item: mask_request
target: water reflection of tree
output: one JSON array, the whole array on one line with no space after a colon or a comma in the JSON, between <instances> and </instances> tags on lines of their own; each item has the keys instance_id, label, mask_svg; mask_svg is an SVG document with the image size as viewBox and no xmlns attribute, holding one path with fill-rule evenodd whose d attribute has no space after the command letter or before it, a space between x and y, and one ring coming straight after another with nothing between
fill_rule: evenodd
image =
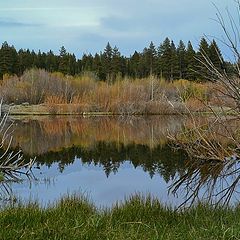
<instances>
[{"instance_id":1,"label":"water reflection of tree","mask_svg":"<svg viewBox=\"0 0 240 240\"><path fill-rule=\"evenodd\" d=\"M100 141L106 141L122 143L126 145L133 143L147 145L153 148L159 144L164 145L168 141L167 136L169 132L173 133L180 130L184 120L182 117L170 116L156 116L154 117L133 117L129 118L117 117L97 117L99 118L68 117L40 118L37 120L31 119L21 120L17 120L14 133L15 137L13 143L13 147L19 146L24 152L33 155L37 155L46 153L49 151L58 151L64 147L69 149L73 144L75 145L89 147Z\"/></svg>"},{"instance_id":2,"label":"water reflection of tree","mask_svg":"<svg viewBox=\"0 0 240 240\"><path fill-rule=\"evenodd\" d=\"M12 193L11 185L7 182L1 182L0 185L0 201L3 201L7 199L7 201L10 197L11 199Z\"/></svg>"},{"instance_id":3,"label":"water reflection of tree","mask_svg":"<svg viewBox=\"0 0 240 240\"><path fill-rule=\"evenodd\" d=\"M46 154L39 155L37 158L36 163L40 165L46 165L50 167L53 163L58 163L60 171L64 170L65 166L72 164L75 160L77 158L81 159L82 163L90 165L101 166L107 176L112 173L116 173L124 162L129 161L135 168L140 167L152 177L156 174L160 174L165 180L167 182L175 177L176 173L183 174L185 169L184 162L185 157L183 152L175 152L168 146L157 146L152 149L148 146L134 143L127 145L121 144L114 142L99 142L89 148L78 146L73 146L70 148L65 148L58 152L50 152Z\"/></svg>"},{"instance_id":4,"label":"water reflection of tree","mask_svg":"<svg viewBox=\"0 0 240 240\"><path fill-rule=\"evenodd\" d=\"M184 195L184 200L179 207L191 206L199 202L207 203L213 205L228 205L232 202L240 201L237 199L239 193L240 167L240 161L229 161L224 163L220 162L199 163L199 161L189 161L186 166L187 168L186 172L181 176L175 178L172 185L170 186L169 191L174 194L178 195L180 193Z\"/></svg>"}]
</instances>

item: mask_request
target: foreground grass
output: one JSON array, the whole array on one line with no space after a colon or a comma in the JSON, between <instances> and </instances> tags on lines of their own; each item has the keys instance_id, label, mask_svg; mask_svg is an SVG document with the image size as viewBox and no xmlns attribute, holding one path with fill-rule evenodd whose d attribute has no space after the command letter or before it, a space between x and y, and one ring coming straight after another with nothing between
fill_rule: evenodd
<instances>
[{"instance_id":1,"label":"foreground grass","mask_svg":"<svg viewBox=\"0 0 240 240\"><path fill-rule=\"evenodd\" d=\"M176 239L240 239L240 206L234 209L220 208L214 208L207 206L200 205L196 207L182 212L178 212L162 207L158 200L136 196L122 204L109 209L100 210L95 207L85 199L74 196L66 198L62 200L54 206L44 209L35 204L22 205L12 206L0 212L0 239L92 239Z\"/></svg>"}]
</instances>

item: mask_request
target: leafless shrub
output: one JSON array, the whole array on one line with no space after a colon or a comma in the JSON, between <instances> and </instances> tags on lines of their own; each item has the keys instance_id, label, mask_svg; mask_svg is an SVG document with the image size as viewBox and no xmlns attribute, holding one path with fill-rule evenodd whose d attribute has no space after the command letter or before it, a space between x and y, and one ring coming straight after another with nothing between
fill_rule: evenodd
<instances>
[{"instance_id":1,"label":"leafless shrub","mask_svg":"<svg viewBox=\"0 0 240 240\"><path fill-rule=\"evenodd\" d=\"M235 1L239 19L235 20L229 11L227 11L227 18L229 26L220 11L217 8L217 22L223 31L224 35L223 39L221 40L229 49L233 54L235 74L230 74L228 70L224 68L220 69L213 63L207 53L203 51L198 59L200 65L204 67L208 72L205 76L209 81L213 82L212 88L216 93L217 106L213 106L207 102L203 102L211 115L207 122L203 125L196 122L193 115L189 109L188 110L192 120L191 130L187 125L184 131L176 136L170 136L170 138L178 143L177 145L186 150L190 157L206 160L217 160L224 161L228 159L240 159L240 137L239 133L240 119L240 53L238 47L240 43L240 30L239 26L240 14L240 1ZM221 56L218 56L223 67L225 64ZM235 127L231 127L231 122L236 122ZM220 127L221 131L215 129Z\"/></svg>"},{"instance_id":2,"label":"leafless shrub","mask_svg":"<svg viewBox=\"0 0 240 240\"><path fill-rule=\"evenodd\" d=\"M35 159L30 159L27 163L22 154L21 150L15 151L11 151L10 149L13 138L11 129L12 125L7 123L9 117L8 112L4 114L2 114L2 100L0 103L0 133L1 137L0 142L0 149L2 153L1 152L0 161L0 172L3 176L3 181L8 180L18 181L20 178L20 174L24 174L28 176ZM27 169L26 171L23 169Z\"/></svg>"}]
</instances>

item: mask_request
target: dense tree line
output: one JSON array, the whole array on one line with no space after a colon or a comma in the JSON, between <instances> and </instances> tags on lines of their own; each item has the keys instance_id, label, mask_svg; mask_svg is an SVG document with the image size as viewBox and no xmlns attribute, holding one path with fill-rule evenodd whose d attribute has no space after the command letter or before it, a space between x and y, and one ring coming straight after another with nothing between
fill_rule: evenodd
<instances>
[{"instance_id":1,"label":"dense tree line","mask_svg":"<svg viewBox=\"0 0 240 240\"><path fill-rule=\"evenodd\" d=\"M225 67L223 63L221 52L215 41L209 42L204 38L201 39L198 50L195 51L190 41L185 45L182 39L176 47L174 42L167 37L157 48L152 41L149 46L144 48L142 52L135 51L129 58L122 55L117 47L112 47L109 42L103 51L94 55L90 54L83 54L82 59L77 59L75 55L67 52L64 46L60 48L59 54L54 54L51 50L46 53L39 50L38 52L22 49L17 51L14 46L10 46L7 42L3 43L0 50L0 79L5 74L14 74L21 76L26 69L35 68L45 69L50 72L62 72L63 74L74 75L80 74L87 71L94 72L99 79L111 82L115 80L118 76L122 77L127 76L135 78L143 78L152 75L165 78L166 80L183 79L195 80L203 78L206 69L202 66L199 70L199 63L197 59L201 59L203 53L207 54L211 60L220 71Z\"/></svg>"}]
</instances>

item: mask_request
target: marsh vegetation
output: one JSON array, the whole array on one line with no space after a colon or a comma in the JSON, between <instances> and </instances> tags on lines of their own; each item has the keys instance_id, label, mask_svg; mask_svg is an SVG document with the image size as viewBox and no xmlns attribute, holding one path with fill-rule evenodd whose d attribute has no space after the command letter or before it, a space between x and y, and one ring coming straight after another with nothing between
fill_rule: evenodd
<instances>
[{"instance_id":1,"label":"marsh vegetation","mask_svg":"<svg viewBox=\"0 0 240 240\"><path fill-rule=\"evenodd\" d=\"M0 129L1 142L0 189L13 199L0 212L1 235L6 239L22 238L27 239L60 238L67 239L239 239L239 193L240 131L239 127L240 113L240 76L238 43L240 42L238 25L228 11L229 28L219 10L216 19L225 34L224 44L233 52L233 61L227 62L223 57L215 40L208 42L205 38L201 39L198 50L194 50L189 42L186 48L181 40L178 47L168 38L156 49L153 43L141 53L136 52L129 58L121 56L117 48L112 48L109 43L103 53L94 56L89 55L77 60L62 47L59 55L40 53L36 54L27 50L16 50L5 42L0 50L0 72L1 77L0 94L9 106L21 105L27 108L42 106L51 117L15 117L14 125L8 114L1 116ZM93 192L91 202L82 195L74 195L79 189ZM34 177L31 181L21 178L23 172L27 177L30 168ZM110 114L106 117L90 116L89 112ZM78 114L83 116L55 116L63 113ZM14 140L8 130L15 127ZM236 0L237 12L240 8L240 2ZM35 204L32 198L33 194L38 197ZM64 193L74 194L69 197L63 197ZM22 200L15 201L14 193Z\"/></svg>"},{"instance_id":2,"label":"marsh vegetation","mask_svg":"<svg viewBox=\"0 0 240 240\"><path fill-rule=\"evenodd\" d=\"M200 204L189 210L182 212L173 211L172 209L164 207L157 199L152 199L149 197L137 196L129 198L127 201L114 206L110 209L96 209L92 203L85 199L80 197L73 196L64 198L53 206L43 209L36 204L26 204L28 205L17 204L0 212L0 225L1 223L0 235L6 239L17 239L20 235L22 239L107 239L182 239L239 239L239 206L235 209L223 208L215 208Z\"/></svg>"}]
</instances>

